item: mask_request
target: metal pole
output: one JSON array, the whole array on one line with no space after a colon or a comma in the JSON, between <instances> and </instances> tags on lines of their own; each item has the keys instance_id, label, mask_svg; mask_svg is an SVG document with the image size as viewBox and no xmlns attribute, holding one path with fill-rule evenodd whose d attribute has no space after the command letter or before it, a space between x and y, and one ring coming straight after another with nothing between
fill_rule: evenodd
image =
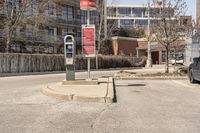
<instances>
[{"instance_id":1,"label":"metal pole","mask_svg":"<svg viewBox=\"0 0 200 133\"><path fill-rule=\"evenodd\" d=\"M87 10L87 26L91 25L90 24L90 10Z\"/></svg>"},{"instance_id":2,"label":"metal pole","mask_svg":"<svg viewBox=\"0 0 200 133\"><path fill-rule=\"evenodd\" d=\"M87 26L91 25L90 24L90 10L87 10ZM90 57L88 57L88 80L90 80Z\"/></svg>"},{"instance_id":3,"label":"metal pole","mask_svg":"<svg viewBox=\"0 0 200 133\"><path fill-rule=\"evenodd\" d=\"M104 0L104 38L106 41L108 36L107 31L107 0Z\"/></svg>"},{"instance_id":4,"label":"metal pole","mask_svg":"<svg viewBox=\"0 0 200 133\"><path fill-rule=\"evenodd\" d=\"M88 80L90 80L90 57L88 57Z\"/></svg>"},{"instance_id":5,"label":"metal pole","mask_svg":"<svg viewBox=\"0 0 200 133\"><path fill-rule=\"evenodd\" d=\"M151 54L151 42L150 29L150 23L151 25L150 20L150 0L148 0L148 55L147 62L146 66L147 68L152 67L152 63Z\"/></svg>"}]
</instances>

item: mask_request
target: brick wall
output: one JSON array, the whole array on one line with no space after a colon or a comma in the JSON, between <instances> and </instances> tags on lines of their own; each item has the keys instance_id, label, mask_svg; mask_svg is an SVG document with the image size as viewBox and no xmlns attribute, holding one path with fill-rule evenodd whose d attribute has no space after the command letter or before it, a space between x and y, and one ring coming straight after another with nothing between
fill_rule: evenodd
<instances>
[{"instance_id":1,"label":"brick wall","mask_svg":"<svg viewBox=\"0 0 200 133\"><path fill-rule=\"evenodd\" d=\"M113 51L114 55L118 55L123 54L129 56L136 56L137 54L137 50L136 50L138 46L138 42L137 39L133 39L124 37L113 37L112 40Z\"/></svg>"}]
</instances>

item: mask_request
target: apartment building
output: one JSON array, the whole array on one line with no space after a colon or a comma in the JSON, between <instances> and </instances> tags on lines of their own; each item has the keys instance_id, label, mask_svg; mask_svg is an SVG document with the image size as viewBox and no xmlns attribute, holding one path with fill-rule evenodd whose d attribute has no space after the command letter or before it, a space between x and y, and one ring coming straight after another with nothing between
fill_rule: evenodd
<instances>
[{"instance_id":1,"label":"apartment building","mask_svg":"<svg viewBox=\"0 0 200 133\"><path fill-rule=\"evenodd\" d=\"M65 35L71 34L75 37L77 49L77 52L81 50L81 24L86 24L87 16L85 11L80 10L80 0L49 0L41 10L39 11L36 10L37 2L32 2L38 0L31 0L30 4L24 13L28 17L26 18L31 18L31 16L35 16L37 14L36 20L32 19L31 22L27 21L25 25L21 26L21 25L17 27L12 36L12 43L10 47L11 51L12 52L35 53L63 53L63 40ZM96 12L91 12L91 24L96 24L99 22L98 18L99 18ZM14 0L16 5L15 6L15 11L19 10L21 5L23 1L21 0ZM3 42L1 38L6 37L2 30L0 30L0 45L6 42ZM11 0L9 3L5 3L6 7L13 4ZM36 29L35 25L36 21L40 21ZM7 13L3 11L3 13L0 12L0 14ZM3 52L3 48L1 48L1 52ZM39 14L41 16L38 18Z\"/></svg>"},{"instance_id":2,"label":"apartment building","mask_svg":"<svg viewBox=\"0 0 200 133\"><path fill-rule=\"evenodd\" d=\"M108 22L109 24L109 21L113 23L114 22L118 28L123 27L146 27L148 24L148 6L147 4L133 5L115 4L111 4L113 5L108 5L107 9L108 11L108 17L107 15ZM161 5L157 4L155 5L151 5L150 12L150 16L151 24L155 22L158 18L155 17L155 14L159 14L159 13L161 9ZM191 27L191 16L183 16L185 17L180 17L180 23L183 22L187 25L189 26L190 25Z\"/></svg>"},{"instance_id":3,"label":"apartment building","mask_svg":"<svg viewBox=\"0 0 200 133\"><path fill-rule=\"evenodd\" d=\"M145 29L147 29L148 23L148 4L136 5L113 4L108 6L108 13L107 20L108 18L108 23L114 23L119 28L137 28L141 27ZM113 51L115 55L119 55L122 53L128 56L129 55L137 57L146 56L147 56L148 43L147 38L136 38L116 37L112 37L112 39ZM155 40L151 40L151 52L153 64L161 64L166 62L166 52L165 47L164 47ZM180 31L179 35L185 36L185 31L192 28L192 17L190 16L180 16L177 18L173 20L176 20L180 25ZM160 10L161 10L161 6L159 4L157 5L151 5L150 14L151 25L155 23L160 19L156 18L155 14L159 14ZM180 46L180 50L179 51L180 55L184 53L184 48L185 42L182 38L177 42ZM175 53L174 50L173 46L170 51L171 51L171 57L173 57Z\"/></svg>"}]
</instances>

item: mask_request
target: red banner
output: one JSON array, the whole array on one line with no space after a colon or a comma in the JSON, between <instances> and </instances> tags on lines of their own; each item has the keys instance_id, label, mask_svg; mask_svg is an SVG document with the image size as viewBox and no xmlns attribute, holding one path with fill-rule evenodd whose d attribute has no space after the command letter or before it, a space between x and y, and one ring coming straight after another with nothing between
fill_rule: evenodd
<instances>
[{"instance_id":1,"label":"red banner","mask_svg":"<svg viewBox=\"0 0 200 133\"><path fill-rule=\"evenodd\" d=\"M83 27L82 30L82 43L83 47L82 45L83 54L87 56L94 55L95 55L95 27Z\"/></svg>"},{"instance_id":2,"label":"red banner","mask_svg":"<svg viewBox=\"0 0 200 133\"><path fill-rule=\"evenodd\" d=\"M85 10L96 10L96 0L81 0L80 3L80 9Z\"/></svg>"},{"instance_id":3,"label":"red banner","mask_svg":"<svg viewBox=\"0 0 200 133\"><path fill-rule=\"evenodd\" d=\"M83 44L86 45L94 45L95 43L95 29L93 28L83 28Z\"/></svg>"},{"instance_id":4,"label":"red banner","mask_svg":"<svg viewBox=\"0 0 200 133\"><path fill-rule=\"evenodd\" d=\"M95 54L95 46L83 46L83 54L88 55Z\"/></svg>"}]
</instances>

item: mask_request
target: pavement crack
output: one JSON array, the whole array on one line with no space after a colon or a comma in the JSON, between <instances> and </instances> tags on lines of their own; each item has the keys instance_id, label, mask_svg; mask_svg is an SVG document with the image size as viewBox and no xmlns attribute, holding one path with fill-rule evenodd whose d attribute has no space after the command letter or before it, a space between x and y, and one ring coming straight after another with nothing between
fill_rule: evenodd
<instances>
[{"instance_id":1,"label":"pavement crack","mask_svg":"<svg viewBox=\"0 0 200 133\"><path fill-rule=\"evenodd\" d=\"M107 111L112 104L110 104L108 105L97 114L95 118L90 127L94 132L95 133L99 133L101 132L97 130L99 129L95 128L95 126L97 123L99 119L100 117L101 119L102 113L103 115L105 111L106 113L106 109Z\"/></svg>"}]
</instances>

